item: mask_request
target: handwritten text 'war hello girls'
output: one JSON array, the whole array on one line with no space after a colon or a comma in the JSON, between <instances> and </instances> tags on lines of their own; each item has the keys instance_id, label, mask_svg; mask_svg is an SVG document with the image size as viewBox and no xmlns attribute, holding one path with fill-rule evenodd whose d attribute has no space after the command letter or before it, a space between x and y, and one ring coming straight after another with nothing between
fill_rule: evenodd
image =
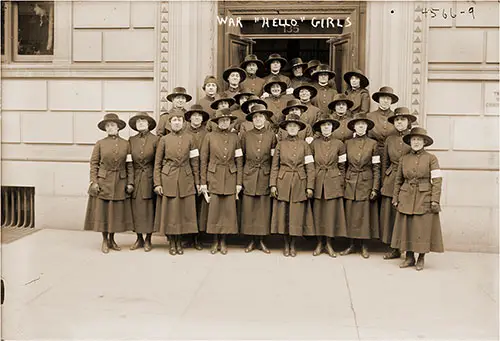
<instances>
[{"instance_id":1,"label":"handwritten text 'war hello girls'","mask_svg":"<svg viewBox=\"0 0 500 341\"><path fill-rule=\"evenodd\" d=\"M279 27L296 27L300 24L298 23L306 21L305 16L298 19L290 19L259 17L254 18L255 23L262 22L262 28ZM320 19L313 17L310 21L311 26L315 28L325 28L346 27L350 27L352 23L349 16L343 20L329 17ZM236 26L243 27L240 16L235 18L226 16L227 17L221 17L217 16L217 20L219 25Z\"/></svg>"}]
</instances>

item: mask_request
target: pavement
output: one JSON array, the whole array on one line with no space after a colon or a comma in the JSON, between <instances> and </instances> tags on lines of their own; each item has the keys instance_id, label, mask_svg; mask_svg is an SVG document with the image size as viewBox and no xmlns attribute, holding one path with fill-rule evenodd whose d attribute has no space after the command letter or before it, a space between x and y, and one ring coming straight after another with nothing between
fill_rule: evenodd
<instances>
[{"instance_id":1,"label":"pavement","mask_svg":"<svg viewBox=\"0 0 500 341\"><path fill-rule=\"evenodd\" d=\"M285 258L277 248L269 256L257 250L247 255L240 247L230 248L227 255L211 255L207 249L200 251L188 248L183 256L170 256L163 238L153 237L154 249L149 253L127 250L136 238L131 234L117 235L116 240L123 250L105 255L100 252L100 235L92 232L45 229L2 246L2 277L6 284L6 299L1 312L1 335L4 340L113 340L219 340L223 339L326 340L499 340L498 282L499 254L457 253L427 254L425 270L418 272L413 268L399 269L399 260L382 260L382 253L373 253L367 261L358 254L334 258L323 255L313 258L312 250L300 251L296 258Z\"/></svg>"}]
</instances>

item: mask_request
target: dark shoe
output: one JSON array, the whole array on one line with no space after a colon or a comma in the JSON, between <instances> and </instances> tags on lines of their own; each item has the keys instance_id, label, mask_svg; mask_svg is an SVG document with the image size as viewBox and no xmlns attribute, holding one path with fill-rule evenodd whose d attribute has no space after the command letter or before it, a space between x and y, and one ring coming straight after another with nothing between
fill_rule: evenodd
<instances>
[{"instance_id":1,"label":"dark shoe","mask_svg":"<svg viewBox=\"0 0 500 341\"><path fill-rule=\"evenodd\" d=\"M391 259L395 259L400 258L401 254L399 250L391 248L391 250L390 250L384 254L383 259L387 259L385 260Z\"/></svg>"},{"instance_id":2,"label":"dark shoe","mask_svg":"<svg viewBox=\"0 0 500 341\"><path fill-rule=\"evenodd\" d=\"M199 236L195 236L194 241L194 248L197 250L203 250L203 247L201 243L199 242L198 237Z\"/></svg>"},{"instance_id":3,"label":"dark shoe","mask_svg":"<svg viewBox=\"0 0 500 341\"><path fill-rule=\"evenodd\" d=\"M361 256L366 259L369 258L370 255L369 254L368 247L367 246L363 244L362 247L361 252Z\"/></svg>"},{"instance_id":4,"label":"dark shoe","mask_svg":"<svg viewBox=\"0 0 500 341\"><path fill-rule=\"evenodd\" d=\"M177 254L179 255L183 255L184 253L183 249L182 244L180 241L177 246Z\"/></svg>"},{"instance_id":5,"label":"dark shoe","mask_svg":"<svg viewBox=\"0 0 500 341\"><path fill-rule=\"evenodd\" d=\"M319 242L316 247L316 248L313 252L313 256L319 256L322 252L322 244L323 243Z\"/></svg>"},{"instance_id":6,"label":"dark shoe","mask_svg":"<svg viewBox=\"0 0 500 341\"><path fill-rule=\"evenodd\" d=\"M114 240L110 240L112 241L108 241L108 247L113 250L118 251L122 250L120 249L122 248L118 246Z\"/></svg>"},{"instance_id":7,"label":"dark shoe","mask_svg":"<svg viewBox=\"0 0 500 341\"><path fill-rule=\"evenodd\" d=\"M355 253L355 248L354 244L351 244L348 248L340 252L340 255L345 256L343 255L348 255L354 253Z\"/></svg>"},{"instance_id":8,"label":"dark shoe","mask_svg":"<svg viewBox=\"0 0 500 341\"><path fill-rule=\"evenodd\" d=\"M109 253L109 251L108 242L105 240L103 240L101 248L102 253L106 253L105 254Z\"/></svg>"},{"instance_id":9,"label":"dark shoe","mask_svg":"<svg viewBox=\"0 0 500 341\"><path fill-rule=\"evenodd\" d=\"M218 242L213 242L211 249L211 254L216 254L218 250Z\"/></svg>"},{"instance_id":10,"label":"dark shoe","mask_svg":"<svg viewBox=\"0 0 500 341\"><path fill-rule=\"evenodd\" d=\"M410 255L407 255L404 261L400 264L400 268L404 268L411 267L415 265L415 259L413 255L409 256Z\"/></svg>"},{"instance_id":11,"label":"dark shoe","mask_svg":"<svg viewBox=\"0 0 500 341\"><path fill-rule=\"evenodd\" d=\"M135 243L130 247L130 250L134 250L144 247L144 241L141 239L137 239Z\"/></svg>"},{"instance_id":12,"label":"dark shoe","mask_svg":"<svg viewBox=\"0 0 500 341\"><path fill-rule=\"evenodd\" d=\"M425 261L424 262L424 258L423 256L419 256L417 261L416 264L416 270L419 271L423 270Z\"/></svg>"},{"instance_id":13,"label":"dark shoe","mask_svg":"<svg viewBox=\"0 0 500 341\"><path fill-rule=\"evenodd\" d=\"M224 239L222 239L220 243L220 250L221 254L226 255L228 251L226 243Z\"/></svg>"},{"instance_id":14,"label":"dark shoe","mask_svg":"<svg viewBox=\"0 0 500 341\"><path fill-rule=\"evenodd\" d=\"M252 240L245 249L245 252L248 253L254 250L255 248L255 242Z\"/></svg>"},{"instance_id":15,"label":"dark shoe","mask_svg":"<svg viewBox=\"0 0 500 341\"><path fill-rule=\"evenodd\" d=\"M144 244L144 251L147 252L151 251L152 249L152 245L150 240L146 240Z\"/></svg>"},{"instance_id":16,"label":"dark shoe","mask_svg":"<svg viewBox=\"0 0 500 341\"><path fill-rule=\"evenodd\" d=\"M283 253L285 257L289 257L290 255L290 248L288 244L285 244L284 250Z\"/></svg>"},{"instance_id":17,"label":"dark shoe","mask_svg":"<svg viewBox=\"0 0 500 341\"><path fill-rule=\"evenodd\" d=\"M264 243L264 241L262 240L260 240L260 247L263 252L267 254L270 254L270 251Z\"/></svg>"},{"instance_id":18,"label":"dark shoe","mask_svg":"<svg viewBox=\"0 0 500 341\"><path fill-rule=\"evenodd\" d=\"M329 256L334 258L338 256L337 255L332 246L330 243L327 243L326 245L326 249Z\"/></svg>"},{"instance_id":19,"label":"dark shoe","mask_svg":"<svg viewBox=\"0 0 500 341\"><path fill-rule=\"evenodd\" d=\"M291 246L290 249L290 256L292 257L296 257L297 253L295 247L296 246Z\"/></svg>"},{"instance_id":20,"label":"dark shoe","mask_svg":"<svg viewBox=\"0 0 500 341\"><path fill-rule=\"evenodd\" d=\"M175 246L175 242L173 241L173 237L172 239L169 239L169 253L172 255L176 255L177 253L176 247Z\"/></svg>"}]
</instances>

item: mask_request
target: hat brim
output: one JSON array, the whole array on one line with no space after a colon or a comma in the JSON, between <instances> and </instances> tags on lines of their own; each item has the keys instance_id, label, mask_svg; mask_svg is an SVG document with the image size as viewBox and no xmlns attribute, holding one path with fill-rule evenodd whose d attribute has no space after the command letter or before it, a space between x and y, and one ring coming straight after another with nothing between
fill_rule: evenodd
<instances>
[{"instance_id":1,"label":"hat brim","mask_svg":"<svg viewBox=\"0 0 500 341\"><path fill-rule=\"evenodd\" d=\"M367 77L364 75L358 72L352 72L352 71L344 74L344 80L350 88L350 79L352 76L356 76L360 78L360 86L361 88L365 88L369 85L369 81Z\"/></svg>"},{"instance_id":2,"label":"hat brim","mask_svg":"<svg viewBox=\"0 0 500 341\"><path fill-rule=\"evenodd\" d=\"M263 61L259 60L250 60L248 61L243 61L240 65L241 68L245 70L248 64L253 63L257 64L258 68L264 68L265 66Z\"/></svg>"},{"instance_id":3,"label":"hat brim","mask_svg":"<svg viewBox=\"0 0 500 341\"><path fill-rule=\"evenodd\" d=\"M307 67L304 71L305 74L311 77L313 75L311 75L319 65L320 64L313 66L311 66Z\"/></svg>"},{"instance_id":4,"label":"hat brim","mask_svg":"<svg viewBox=\"0 0 500 341\"><path fill-rule=\"evenodd\" d=\"M324 120L320 120L314 123L312 128L313 128L314 131L321 132L321 126L322 124L327 122L331 122L333 126L332 131L334 131L340 126L340 122L334 119L322 119Z\"/></svg>"},{"instance_id":5,"label":"hat brim","mask_svg":"<svg viewBox=\"0 0 500 341\"><path fill-rule=\"evenodd\" d=\"M186 93L172 93L168 95L167 96L167 100L171 102L173 102L173 98L176 96L181 95L186 97L186 102L188 102L192 100L192 96Z\"/></svg>"},{"instance_id":6,"label":"hat brim","mask_svg":"<svg viewBox=\"0 0 500 341\"><path fill-rule=\"evenodd\" d=\"M273 112L269 110L265 109L267 110L258 110L254 112L252 112L246 115L246 120L248 121L252 121L255 114L263 114L269 121L273 115Z\"/></svg>"},{"instance_id":7,"label":"hat brim","mask_svg":"<svg viewBox=\"0 0 500 341\"><path fill-rule=\"evenodd\" d=\"M414 115L410 114L399 114L397 115L393 115L388 118L388 122L389 122L392 124L394 124L394 120L398 117L405 117L408 119L409 123L413 123L416 122L417 118Z\"/></svg>"},{"instance_id":8,"label":"hat brim","mask_svg":"<svg viewBox=\"0 0 500 341\"><path fill-rule=\"evenodd\" d=\"M300 86L294 89L293 94L295 98L299 99L299 93L301 89L308 89L311 93L311 97L309 98L313 99L317 94L317 89L314 87L310 85L300 85Z\"/></svg>"},{"instance_id":9,"label":"hat brim","mask_svg":"<svg viewBox=\"0 0 500 341\"><path fill-rule=\"evenodd\" d=\"M279 127L284 130L286 130L286 126L290 123L295 123L299 125L299 131L303 130L306 128L306 124L304 122L297 120L283 120L283 121L279 123Z\"/></svg>"},{"instance_id":10,"label":"hat brim","mask_svg":"<svg viewBox=\"0 0 500 341\"><path fill-rule=\"evenodd\" d=\"M424 138L424 146L426 147L432 145L434 142L432 138L430 136L422 134L409 134L404 136L403 135L403 140L406 144L411 146L411 145L410 141L412 136L420 136Z\"/></svg>"},{"instance_id":11,"label":"hat brim","mask_svg":"<svg viewBox=\"0 0 500 341\"><path fill-rule=\"evenodd\" d=\"M355 131L354 127L357 121L364 121L367 123L368 127L367 126L367 131L373 129L374 125L374 122L371 120L367 118L359 118L357 119L351 119L348 123L347 125L348 127L351 131Z\"/></svg>"},{"instance_id":12,"label":"hat brim","mask_svg":"<svg viewBox=\"0 0 500 341\"><path fill-rule=\"evenodd\" d=\"M241 109L245 114L249 114L249 111L248 106L253 103L258 104L262 104L266 106L267 108L267 104L264 100L260 99L254 99L252 100L248 100L241 105Z\"/></svg>"},{"instance_id":13,"label":"hat brim","mask_svg":"<svg viewBox=\"0 0 500 341\"><path fill-rule=\"evenodd\" d=\"M228 98L223 98L216 100L215 101L211 103L210 107L215 110L219 109L218 108L218 105L219 103L224 101L229 102L229 107L230 107L236 103L235 99L231 97L226 97Z\"/></svg>"},{"instance_id":14,"label":"hat brim","mask_svg":"<svg viewBox=\"0 0 500 341\"><path fill-rule=\"evenodd\" d=\"M230 68L232 69L228 69L223 72L223 79L227 82L229 83L228 78L232 72L238 72L240 75L240 83L244 81L245 80L247 76L245 71L241 69Z\"/></svg>"},{"instance_id":15,"label":"hat brim","mask_svg":"<svg viewBox=\"0 0 500 341\"><path fill-rule=\"evenodd\" d=\"M133 130L138 131L136 124L138 119L146 119L148 122L148 127L149 131L151 131L155 128L157 124L153 117L147 116L134 116L129 119L129 125Z\"/></svg>"},{"instance_id":16,"label":"hat brim","mask_svg":"<svg viewBox=\"0 0 500 341\"><path fill-rule=\"evenodd\" d=\"M265 65L268 67L270 67L270 64L274 61L279 61L281 65L281 68L285 68L287 63L287 60L285 58L281 57L278 57L274 58L266 60Z\"/></svg>"},{"instance_id":17,"label":"hat brim","mask_svg":"<svg viewBox=\"0 0 500 341\"><path fill-rule=\"evenodd\" d=\"M354 104L354 102L348 99L344 99L340 100L335 100L329 103L328 106L329 109L335 111L335 107L337 103L341 102L345 102L347 105L347 109L350 109Z\"/></svg>"},{"instance_id":18,"label":"hat brim","mask_svg":"<svg viewBox=\"0 0 500 341\"><path fill-rule=\"evenodd\" d=\"M303 112L307 111L308 107L306 105L300 104L298 105L294 105L285 107L282 111L282 115L283 113L285 116L289 114L289 111L293 108L298 108L302 109L302 113Z\"/></svg>"},{"instance_id":19,"label":"hat brim","mask_svg":"<svg viewBox=\"0 0 500 341\"><path fill-rule=\"evenodd\" d=\"M191 120L191 116L195 113L199 113L202 115L203 119L202 123L203 122L209 121L210 117L209 113L203 110L188 110L184 115L185 120L190 122Z\"/></svg>"},{"instance_id":20,"label":"hat brim","mask_svg":"<svg viewBox=\"0 0 500 341\"><path fill-rule=\"evenodd\" d=\"M98 123L98 128L103 131L106 131L105 126L106 123L109 122L113 122L117 123L119 131L125 128L126 126L126 122L120 119L104 119Z\"/></svg>"},{"instance_id":21,"label":"hat brim","mask_svg":"<svg viewBox=\"0 0 500 341\"><path fill-rule=\"evenodd\" d=\"M282 90L282 93L286 92L287 86L285 82L279 81L275 81L277 82L272 82L265 85L264 87L264 91L268 93L271 93L271 91L270 89L273 84L279 84Z\"/></svg>"},{"instance_id":22,"label":"hat brim","mask_svg":"<svg viewBox=\"0 0 500 341\"><path fill-rule=\"evenodd\" d=\"M292 65L287 68L287 71L294 71L292 70L296 67L300 67L299 66L303 67L303 71L304 73L307 67L307 63L298 63L293 65Z\"/></svg>"},{"instance_id":23,"label":"hat brim","mask_svg":"<svg viewBox=\"0 0 500 341\"><path fill-rule=\"evenodd\" d=\"M222 116L211 118L210 121L215 123L218 124L218 121L223 118L228 118L233 122L237 120L237 117L232 115L228 115L226 116Z\"/></svg>"},{"instance_id":24,"label":"hat brim","mask_svg":"<svg viewBox=\"0 0 500 341\"><path fill-rule=\"evenodd\" d=\"M250 93L240 93L236 95L233 97L235 101L236 104L239 104L240 98L240 97L245 96L249 97L250 96L254 94L252 93L248 92Z\"/></svg>"},{"instance_id":25,"label":"hat brim","mask_svg":"<svg viewBox=\"0 0 500 341\"><path fill-rule=\"evenodd\" d=\"M372 94L372 98L375 102L379 103L379 98L382 96L387 96L391 97L392 101L392 104L396 103L399 101L399 97L396 95L392 93L380 92L376 92Z\"/></svg>"},{"instance_id":26,"label":"hat brim","mask_svg":"<svg viewBox=\"0 0 500 341\"><path fill-rule=\"evenodd\" d=\"M326 70L316 70L312 72L311 77L312 79L317 81L319 75L323 73L325 73L329 75L329 79L335 78L336 74L332 71Z\"/></svg>"}]
</instances>

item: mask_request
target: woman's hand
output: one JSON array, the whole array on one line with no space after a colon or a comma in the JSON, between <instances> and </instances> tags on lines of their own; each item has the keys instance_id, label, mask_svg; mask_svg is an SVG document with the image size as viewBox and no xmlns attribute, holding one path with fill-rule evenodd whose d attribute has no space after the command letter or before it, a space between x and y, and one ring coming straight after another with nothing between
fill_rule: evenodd
<instances>
[{"instance_id":1,"label":"woman's hand","mask_svg":"<svg viewBox=\"0 0 500 341\"><path fill-rule=\"evenodd\" d=\"M236 185L236 195L239 195L240 191L241 193L242 187L241 185Z\"/></svg>"},{"instance_id":2,"label":"woman's hand","mask_svg":"<svg viewBox=\"0 0 500 341\"><path fill-rule=\"evenodd\" d=\"M370 194L369 198L371 201L375 201L376 200L378 196L378 192L376 190L372 190Z\"/></svg>"},{"instance_id":3,"label":"woman's hand","mask_svg":"<svg viewBox=\"0 0 500 341\"><path fill-rule=\"evenodd\" d=\"M277 199L278 197L277 187L276 186L272 186L270 189L271 198L272 197Z\"/></svg>"},{"instance_id":4,"label":"woman's hand","mask_svg":"<svg viewBox=\"0 0 500 341\"><path fill-rule=\"evenodd\" d=\"M98 184L96 183L92 183L90 186L90 191L89 191L91 195L96 196L97 196L100 190L100 188Z\"/></svg>"},{"instance_id":5,"label":"woman's hand","mask_svg":"<svg viewBox=\"0 0 500 341\"><path fill-rule=\"evenodd\" d=\"M438 202L433 201L432 203L431 201L431 212L434 213L439 213L441 211L440 206Z\"/></svg>"},{"instance_id":6,"label":"woman's hand","mask_svg":"<svg viewBox=\"0 0 500 341\"><path fill-rule=\"evenodd\" d=\"M127 185L126 190L127 193L129 194L133 193L134 189L134 186L132 185Z\"/></svg>"},{"instance_id":7,"label":"woman's hand","mask_svg":"<svg viewBox=\"0 0 500 341\"><path fill-rule=\"evenodd\" d=\"M207 185L200 185L200 189L201 193L208 193L208 189Z\"/></svg>"},{"instance_id":8,"label":"woman's hand","mask_svg":"<svg viewBox=\"0 0 500 341\"><path fill-rule=\"evenodd\" d=\"M294 91L294 89L292 88L287 88L286 91L287 96L288 95L292 95Z\"/></svg>"},{"instance_id":9,"label":"woman's hand","mask_svg":"<svg viewBox=\"0 0 500 341\"><path fill-rule=\"evenodd\" d=\"M265 92L261 95L261 99L264 99L269 97L270 96L269 93Z\"/></svg>"},{"instance_id":10,"label":"woman's hand","mask_svg":"<svg viewBox=\"0 0 500 341\"><path fill-rule=\"evenodd\" d=\"M314 193L312 189L307 189L306 192L307 198L310 198L308 199L312 198Z\"/></svg>"},{"instance_id":11,"label":"woman's hand","mask_svg":"<svg viewBox=\"0 0 500 341\"><path fill-rule=\"evenodd\" d=\"M392 199L392 204L396 209L398 205L398 203L397 199Z\"/></svg>"},{"instance_id":12,"label":"woman's hand","mask_svg":"<svg viewBox=\"0 0 500 341\"><path fill-rule=\"evenodd\" d=\"M201 185L196 185L196 189L197 193L198 196L202 194L201 189Z\"/></svg>"},{"instance_id":13,"label":"woman's hand","mask_svg":"<svg viewBox=\"0 0 500 341\"><path fill-rule=\"evenodd\" d=\"M162 186L157 186L154 188L154 192L158 195L163 196L163 191Z\"/></svg>"}]
</instances>

